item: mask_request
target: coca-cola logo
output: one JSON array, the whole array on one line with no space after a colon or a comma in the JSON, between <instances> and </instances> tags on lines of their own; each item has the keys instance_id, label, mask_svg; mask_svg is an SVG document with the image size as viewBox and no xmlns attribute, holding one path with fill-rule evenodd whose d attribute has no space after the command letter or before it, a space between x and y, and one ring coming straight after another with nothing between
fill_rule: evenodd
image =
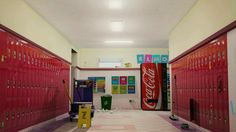
<instances>
[{"instance_id":1,"label":"coca-cola logo","mask_svg":"<svg viewBox=\"0 0 236 132\"><path fill-rule=\"evenodd\" d=\"M143 99L143 102L148 108L153 109L156 107L156 103L155 102L151 102L148 100L153 100L157 95L155 94L155 90L154 89L156 88L155 81L155 70L154 68L152 69L148 67L143 67L142 69L143 75L142 73L142 78L144 86L145 91Z\"/></svg>"}]
</instances>

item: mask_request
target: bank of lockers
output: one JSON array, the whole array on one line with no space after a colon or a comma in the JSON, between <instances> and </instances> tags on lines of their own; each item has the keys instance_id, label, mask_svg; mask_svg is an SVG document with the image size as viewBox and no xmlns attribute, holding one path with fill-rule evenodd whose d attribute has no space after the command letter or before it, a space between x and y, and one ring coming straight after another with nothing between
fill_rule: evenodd
<instances>
[{"instance_id":1,"label":"bank of lockers","mask_svg":"<svg viewBox=\"0 0 236 132\"><path fill-rule=\"evenodd\" d=\"M171 64L172 70L172 105L173 113L185 119L193 122L203 127L215 132L229 132L229 120L228 97L228 81L227 58L227 35L223 35L206 44L202 47L192 52L176 61Z\"/></svg>"},{"instance_id":2,"label":"bank of lockers","mask_svg":"<svg viewBox=\"0 0 236 132\"><path fill-rule=\"evenodd\" d=\"M55 56L37 47L33 44L22 39L9 32L5 31L0 28L0 131L16 131L30 126L49 119L55 117L68 111L68 100L65 94L66 93L62 83L63 78L69 85L69 64L59 59Z\"/></svg>"}]
</instances>

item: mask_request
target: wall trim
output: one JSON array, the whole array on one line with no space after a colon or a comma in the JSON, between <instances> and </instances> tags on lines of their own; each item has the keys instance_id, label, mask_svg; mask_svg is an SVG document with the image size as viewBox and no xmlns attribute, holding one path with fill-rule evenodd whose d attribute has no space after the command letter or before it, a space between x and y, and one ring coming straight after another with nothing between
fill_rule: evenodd
<instances>
[{"instance_id":1,"label":"wall trim","mask_svg":"<svg viewBox=\"0 0 236 132\"><path fill-rule=\"evenodd\" d=\"M196 45L189 49L184 52L170 61L169 60L169 64L170 64L176 61L190 53L200 48L205 45L209 42L213 40L223 34L230 31L231 30L235 28L236 28L236 20L233 21L233 22L221 29L212 35L208 37Z\"/></svg>"},{"instance_id":2,"label":"wall trim","mask_svg":"<svg viewBox=\"0 0 236 132\"><path fill-rule=\"evenodd\" d=\"M27 42L32 44L34 46L40 49L45 51L54 56L58 58L56 59L58 59L67 63L71 65L71 62L68 61L52 52L36 43L23 36L9 28L1 24L0 23L0 28L10 33L15 36L16 36L21 39Z\"/></svg>"},{"instance_id":3,"label":"wall trim","mask_svg":"<svg viewBox=\"0 0 236 132\"><path fill-rule=\"evenodd\" d=\"M140 70L140 68L82 68L78 66L76 66L77 69L83 71L83 70L86 71L109 71L122 70Z\"/></svg>"}]
</instances>

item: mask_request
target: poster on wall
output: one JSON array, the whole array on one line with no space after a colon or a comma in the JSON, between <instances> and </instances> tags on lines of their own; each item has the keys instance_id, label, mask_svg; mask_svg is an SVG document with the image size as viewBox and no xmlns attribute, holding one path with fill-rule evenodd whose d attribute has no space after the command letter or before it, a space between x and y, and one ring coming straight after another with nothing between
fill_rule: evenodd
<instances>
[{"instance_id":1,"label":"poster on wall","mask_svg":"<svg viewBox=\"0 0 236 132\"><path fill-rule=\"evenodd\" d=\"M120 94L127 94L127 85L120 85Z\"/></svg>"},{"instance_id":2,"label":"poster on wall","mask_svg":"<svg viewBox=\"0 0 236 132\"><path fill-rule=\"evenodd\" d=\"M112 94L135 94L135 76L112 76L112 82L111 80L112 86Z\"/></svg>"},{"instance_id":3,"label":"poster on wall","mask_svg":"<svg viewBox=\"0 0 236 132\"><path fill-rule=\"evenodd\" d=\"M120 83L120 77L118 76L112 76L112 85L119 85Z\"/></svg>"},{"instance_id":4,"label":"poster on wall","mask_svg":"<svg viewBox=\"0 0 236 132\"><path fill-rule=\"evenodd\" d=\"M151 54L147 54L146 56L145 54L145 63L152 63L152 55Z\"/></svg>"},{"instance_id":5,"label":"poster on wall","mask_svg":"<svg viewBox=\"0 0 236 132\"><path fill-rule=\"evenodd\" d=\"M161 55L161 62L164 63L168 63L169 59L169 56L167 55Z\"/></svg>"},{"instance_id":6,"label":"poster on wall","mask_svg":"<svg viewBox=\"0 0 236 132\"><path fill-rule=\"evenodd\" d=\"M135 76L128 76L128 85L135 85Z\"/></svg>"},{"instance_id":7,"label":"poster on wall","mask_svg":"<svg viewBox=\"0 0 236 132\"><path fill-rule=\"evenodd\" d=\"M120 92L119 93L120 89L119 91L119 85L112 85L112 94L119 94Z\"/></svg>"},{"instance_id":8,"label":"poster on wall","mask_svg":"<svg viewBox=\"0 0 236 132\"><path fill-rule=\"evenodd\" d=\"M105 77L98 77L96 78L97 88L97 93L105 93Z\"/></svg>"},{"instance_id":9,"label":"poster on wall","mask_svg":"<svg viewBox=\"0 0 236 132\"><path fill-rule=\"evenodd\" d=\"M89 80L93 81L93 93L105 93L105 77L88 77L88 81Z\"/></svg>"},{"instance_id":10,"label":"poster on wall","mask_svg":"<svg viewBox=\"0 0 236 132\"><path fill-rule=\"evenodd\" d=\"M128 94L134 94L135 92L135 85L128 85Z\"/></svg>"},{"instance_id":11,"label":"poster on wall","mask_svg":"<svg viewBox=\"0 0 236 132\"><path fill-rule=\"evenodd\" d=\"M144 63L144 55L142 54L143 55L140 54L138 55L137 56L137 63L140 64Z\"/></svg>"},{"instance_id":12,"label":"poster on wall","mask_svg":"<svg viewBox=\"0 0 236 132\"><path fill-rule=\"evenodd\" d=\"M120 85L127 85L127 76L120 76Z\"/></svg>"},{"instance_id":13,"label":"poster on wall","mask_svg":"<svg viewBox=\"0 0 236 132\"><path fill-rule=\"evenodd\" d=\"M153 60L153 63L161 63L161 59L160 55L153 55L152 60L153 58L152 62Z\"/></svg>"},{"instance_id":14,"label":"poster on wall","mask_svg":"<svg viewBox=\"0 0 236 132\"><path fill-rule=\"evenodd\" d=\"M93 81L93 93L96 93L97 92L96 85L96 77L88 77L88 81L89 80Z\"/></svg>"}]
</instances>

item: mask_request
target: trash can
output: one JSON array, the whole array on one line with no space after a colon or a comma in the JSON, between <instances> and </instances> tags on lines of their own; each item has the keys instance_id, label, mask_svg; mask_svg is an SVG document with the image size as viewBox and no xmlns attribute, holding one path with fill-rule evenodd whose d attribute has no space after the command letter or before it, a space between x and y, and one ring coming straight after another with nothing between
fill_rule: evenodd
<instances>
[{"instance_id":1,"label":"trash can","mask_svg":"<svg viewBox=\"0 0 236 132\"><path fill-rule=\"evenodd\" d=\"M112 96L110 95L103 95L105 96L101 96L101 105L102 107L101 108L105 110L111 110L112 98Z\"/></svg>"}]
</instances>

